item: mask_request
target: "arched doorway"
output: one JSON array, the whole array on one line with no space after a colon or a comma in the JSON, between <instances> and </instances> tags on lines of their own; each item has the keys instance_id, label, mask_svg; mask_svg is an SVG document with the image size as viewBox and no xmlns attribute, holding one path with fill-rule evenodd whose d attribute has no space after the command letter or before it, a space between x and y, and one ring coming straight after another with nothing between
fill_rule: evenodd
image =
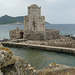
<instances>
[{"instance_id":1,"label":"arched doorway","mask_svg":"<svg viewBox=\"0 0 75 75\"><path fill-rule=\"evenodd\" d=\"M23 37L23 33L24 34L21 30L20 35L20 39L24 38Z\"/></svg>"}]
</instances>

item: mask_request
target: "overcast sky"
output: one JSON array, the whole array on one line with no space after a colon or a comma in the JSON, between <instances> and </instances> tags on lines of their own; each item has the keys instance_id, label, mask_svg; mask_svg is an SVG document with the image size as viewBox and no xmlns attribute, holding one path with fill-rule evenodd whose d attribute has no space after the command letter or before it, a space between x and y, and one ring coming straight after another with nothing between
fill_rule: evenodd
<instances>
[{"instance_id":1,"label":"overcast sky","mask_svg":"<svg viewBox=\"0 0 75 75\"><path fill-rule=\"evenodd\" d=\"M36 5L41 6L42 10L41 8L42 14L43 15L45 16L45 20L50 23L55 24L75 24L75 0L0 0L0 16L6 15L7 13L7 15L15 17L16 16L23 16L27 15L27 7L31 5L32 4L38 4Z\"/></svg>"}]
</instances>

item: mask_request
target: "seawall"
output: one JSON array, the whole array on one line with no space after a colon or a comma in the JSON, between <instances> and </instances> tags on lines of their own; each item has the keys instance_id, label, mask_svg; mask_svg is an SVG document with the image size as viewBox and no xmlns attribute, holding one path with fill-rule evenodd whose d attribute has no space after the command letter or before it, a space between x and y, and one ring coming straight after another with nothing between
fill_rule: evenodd
<instances>
[{"instance_id":1,"label":"seawall","mask_svg":"<svg viewBox=\"0 0 75 75\"><path fill-rule=\"evenodd\" d=\"M5 46L12 47L23 48L27 48L31 49L40 50L48 51L52 52L65 53L73 55L75 55L75 48L71 48L59 47L51 46L39 45L27 44L20 43L8 42L3 42L1 43Z\"/></svg>"}]
</instances>

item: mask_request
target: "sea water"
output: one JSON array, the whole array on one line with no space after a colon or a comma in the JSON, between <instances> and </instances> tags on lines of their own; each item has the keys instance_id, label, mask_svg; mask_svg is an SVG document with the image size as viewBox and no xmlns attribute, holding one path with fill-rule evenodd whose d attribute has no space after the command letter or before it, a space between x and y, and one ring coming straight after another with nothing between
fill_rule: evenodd
<instances>
[{"instance_id":1,"label":"sea water","mask_svg":"<svg viewBox=\"0 0 75 75\"><path fill-rule=\"evenodd\" d=\"M24 58L25 60L26 61L36 68L37 69L42 69L46 67L51 63L55 63L64 65L71 66L75 67L75 56L69 55L70 54L65 54L59 53L61 54L58 53L50 52L38 50L25 49L19 48L13 48L9 47L9 50L10 48L13 52L13 55L16 56L20 56Z\"/></svg>"},{"instance_id":2,"label":"sea water","mask_svg":"<svg viewBox=\"0 0 75 75\"><path fill-rule=\"evenodd\" d=\"M40 69L45 67L49 65L51 63L55 63L62 64L70 66L74 66L75 68L75 62L74 64L75 60L75 56L70 55L66 54L61 54L52 52L42 51L36 50L24 49L18 48L20 49L16 48L11 48L9 46L9 50L10 49L13 51L14 56L19 56L23 57L27 62L28 60L28 64L29 62L33 67L34 65L36 69ZM49 25L46 25L45 28L50 29L56 29L60 30L60 34L65 35L75 35L75 24L53 24ZM16 27L19 27L19 29L23 29L24 28L23 25L0 25L0 40L6 38L8 39L9 37L9 30L14 29L16 29Z\"/></svg>"},{"instance_id":3,"label":"sea water","mask_svg":"<svg viewBox=\"0 0 75 75\"><path fill-rule=\"evenodd\" d=\"M61 35L74 35L75 37L75 24L48 24L50 25L46 24L45 27L47 29L58 29L59 30ZM23 29L25 27L22 25L0 25L0 40L6 38L8 39L9 37L9 31L13 29L16 29L16 27L20 27L18 28Z\"/></svg>"}]
</instances>

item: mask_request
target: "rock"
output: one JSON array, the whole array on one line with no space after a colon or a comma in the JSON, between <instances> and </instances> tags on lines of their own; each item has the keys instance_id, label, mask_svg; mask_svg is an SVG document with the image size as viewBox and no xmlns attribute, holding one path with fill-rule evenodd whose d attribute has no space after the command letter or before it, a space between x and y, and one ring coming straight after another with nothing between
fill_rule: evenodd
<instances>
[{"instance_id":1,"label":"rock","mask_svg":"<svg viewBox=\"0 0 75 75\"><path fill-rule=\"evenodd\" d=\"M0 69L0 75L4 75L3 74Z\"/></svg>"},{"instance_id":2,"label":"rock","mask_svg":"<svg viewBox=\"0 0 75 75\"><path fill-rule=\"evenodd\" d=\"M44 69L40 70L39 69L37 75L75 75L75 68L74 67L70 67L65 65L55 64L57 63L51 63L49 66Z\"/></svg>"},{"instance_id":3,"label":"rock","mask_svg":"<svg viewBox=\"0 0 75 75\"><path fill-rule=\"evenodd\" d=\"M3 47L0 47L0 68L3 67L5 67L9 65L15 61L12 59L12 55L13 55L11 50L7 48Z\"/></svg>"},{"instance_id":4,"label":"rock","mask_svg":"<svg viewBox=\"0 0 75 75\"><path fill-rule=\"evenodd\" d=\"M12 57L15 59L15 63L14 64L9 66L5 68L2 68L2 73L3 71L4 75L36 75L36 71L33 67L29 66L31 65L26 62L25 61L23 58L19 57ZM7 70L7 68L10 69L11 69L12 70ZM12 68L10 68L10 67L11 67Z\"/></svg>"},{"instance_id":5,"label":"rock","mask_svg":"<svg viewBox=\"0 0 75 75\"><path fill-rule=\"evenodd\" d=\"M3 46L0 42L0 47L4 47Z\"/></svg>"},{"instance_id":6,"label":"rock","mask_svg":"<svg viewBox=\"0 0 75 75\"><path fill-rule=\"evenodd\" d=\"M7 48L1 46L0 49L0 67L1 71L0 69L0 75L36 75L36 71L33 66L32 68L31 65L26 62L23 58L19 57L14 57L11 50Z\"/></svg>"}]
</instances>

